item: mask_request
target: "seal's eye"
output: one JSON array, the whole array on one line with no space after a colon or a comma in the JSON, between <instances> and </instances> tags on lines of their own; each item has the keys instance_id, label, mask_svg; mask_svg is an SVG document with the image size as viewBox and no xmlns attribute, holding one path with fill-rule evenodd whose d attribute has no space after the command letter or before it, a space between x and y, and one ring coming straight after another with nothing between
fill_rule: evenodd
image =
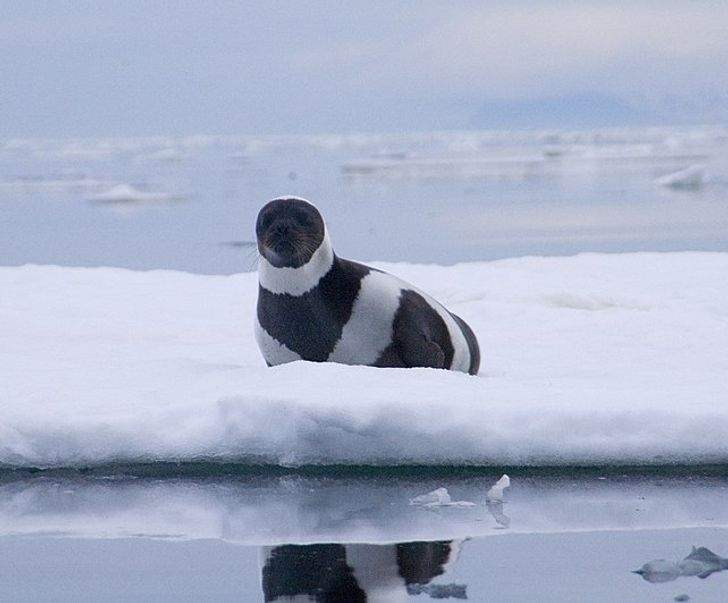
<instances>
[{"instance_id":1,"label":"seal's eye","mask_svg":"<svg viewBox=\"0 0 728 603\"><path fill-rule=\"evenodd\" d=\"M308 227L312 224L309 216L306 212L298 210L294 214L294 216L299 225L303 227Z\"/></svg>"}]
</instances>

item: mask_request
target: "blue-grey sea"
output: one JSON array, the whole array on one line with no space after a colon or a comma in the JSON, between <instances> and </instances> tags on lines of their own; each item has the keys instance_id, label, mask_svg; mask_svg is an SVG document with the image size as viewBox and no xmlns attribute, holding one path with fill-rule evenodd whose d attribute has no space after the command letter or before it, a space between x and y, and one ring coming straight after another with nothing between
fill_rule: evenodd
<instances>
[{"instance_id":1,"label":"blue-grey sea","mask_svg":"<svg viewBox=\"0 0 728 603\"><path fill-rule=\"evenodd\" d=\"M249 250L256 213L265 201L282 195L303 196L320 207L326 219L338 254L356 259L437 263L442 264L525 255L572 254L585 251L690 250L728 250L728 127L623 129L580 132L455 132L388 135L331 135L296 137L199 136L182 138L0 141L0 264L45 263L86 266L109 265L139 269L166 268L205 273L233 273L253 268L254 258Z\"/></svg>"}]
</instances>

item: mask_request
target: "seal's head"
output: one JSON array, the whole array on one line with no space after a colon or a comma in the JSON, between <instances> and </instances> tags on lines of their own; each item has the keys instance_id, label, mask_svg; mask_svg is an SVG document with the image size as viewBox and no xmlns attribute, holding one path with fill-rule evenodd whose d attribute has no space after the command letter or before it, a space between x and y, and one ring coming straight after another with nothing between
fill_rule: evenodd
<instances>
[{"instance_id":1,"label":"seal's head","mask_svg":"<svg viewBox=\"0 0 728 603\"><path fill-rule=\"evenodd\" d=\"M308 263L316 251L324 242L326 234L325 224L319 211L311 204L303 199L292 197L285 197L271 200L259 212L256 224L256 231L258 250L265 259L276 268L298 268Z\"/></svg>"}]
</instances>

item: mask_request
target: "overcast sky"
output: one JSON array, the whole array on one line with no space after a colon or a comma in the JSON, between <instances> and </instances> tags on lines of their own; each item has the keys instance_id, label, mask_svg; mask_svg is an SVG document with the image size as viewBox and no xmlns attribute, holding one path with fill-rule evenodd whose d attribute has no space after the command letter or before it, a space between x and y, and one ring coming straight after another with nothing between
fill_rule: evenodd
<instances>
[{"instance_id":1,"label":"overcast sky","mask_svg":"<svg viewBox=\"0 0 728 603\"><path fill-rule=\"evenodd\" d=\"M537 2L318 1L308 2L234 1L73 1L0 0L0 136L93 136L212 133L274 133L423 130L456 128L609 125L624 123L694 123L728 120L728 1Z\"/></svg>"}]
</instances>

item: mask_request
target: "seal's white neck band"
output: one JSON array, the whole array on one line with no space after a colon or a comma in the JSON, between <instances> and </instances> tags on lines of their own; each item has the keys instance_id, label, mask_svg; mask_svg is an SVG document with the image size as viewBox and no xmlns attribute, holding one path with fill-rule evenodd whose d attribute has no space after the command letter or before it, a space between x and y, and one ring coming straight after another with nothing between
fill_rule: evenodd
<instances>
[{"instance_id":1,"label":"seal's white neck band","mask_svg":"<svg viewBox=\"0 0 728 603\"><path fill-rule=\"evenodd\" d=\"M295 296L300 296L314 288L322 277L331 269L334 259L334 254L330 241L327 228L325 228L324 238L308 262L299 268L286 267L276 268L261 255L258 271L259 282L262 287L275 294L287 294Z\"/></svg>"}]
</instances>

